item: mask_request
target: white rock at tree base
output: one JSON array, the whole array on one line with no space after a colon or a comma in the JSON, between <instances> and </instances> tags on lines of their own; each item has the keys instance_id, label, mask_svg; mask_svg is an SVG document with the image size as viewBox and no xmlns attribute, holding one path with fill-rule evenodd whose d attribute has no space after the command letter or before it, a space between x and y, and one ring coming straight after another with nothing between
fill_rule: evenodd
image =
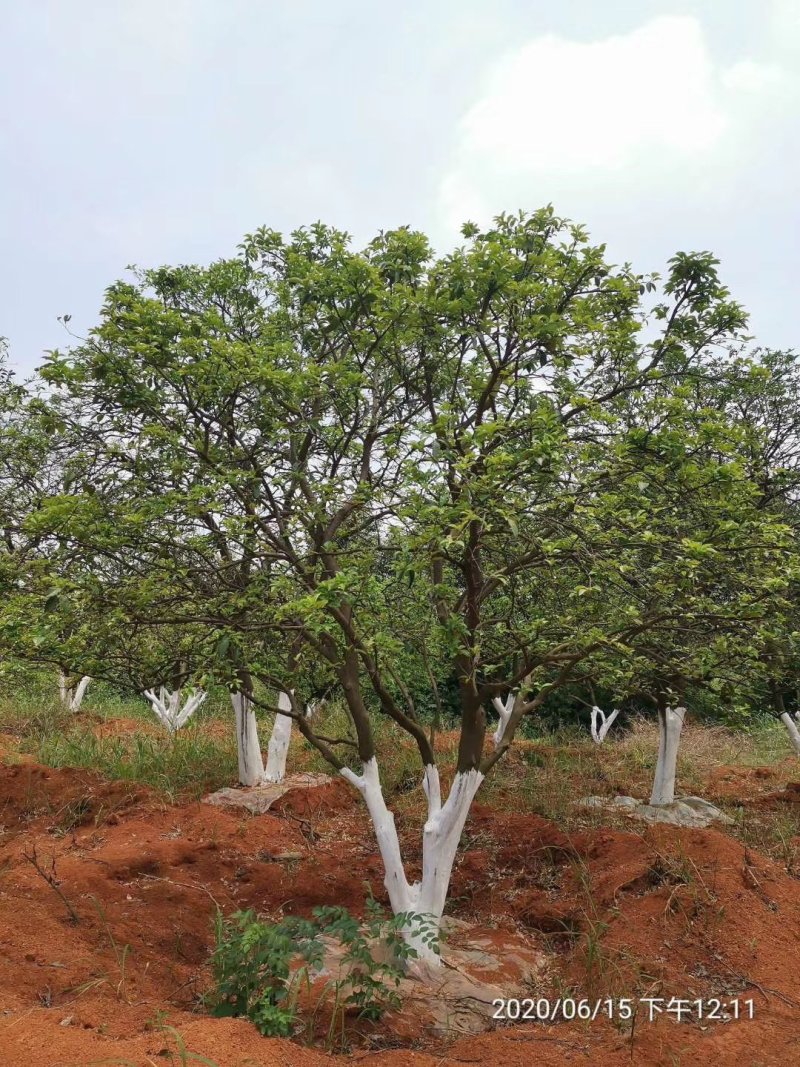
<instances>
[{"instance_id":1,"label":"white rock at tree base","mask_svg":"<svg viewBox=\"0 0 800 1067\"><path fill-rule=\"evenodd\" d=\"M629 812L631 816L648 821L697 828L703 828L716 821L725 824L732 824L733 820L727 815L708 801L694 796L681 797L666 805L652 805L628 796L618 796L613 798L601 796L590 796L574 802L580 806L607 809L622 808Z\"/></svg>"},{"instance_id":2,"label":"white rock at tree base","mask_svg":"<svg viewBox=\"0 0 800 1067\"><path fill-rule=\"evenodd\" d=\"M223 807L243 808L255 814L261 814L267 811L276 800L292 789L310 789L328 784L333 780L329 775L313 773L296 773L285 777L281 783L265 783L259 786L231 788L223 788L203 798L204 802Z\"/></svg>"}]
</instances>

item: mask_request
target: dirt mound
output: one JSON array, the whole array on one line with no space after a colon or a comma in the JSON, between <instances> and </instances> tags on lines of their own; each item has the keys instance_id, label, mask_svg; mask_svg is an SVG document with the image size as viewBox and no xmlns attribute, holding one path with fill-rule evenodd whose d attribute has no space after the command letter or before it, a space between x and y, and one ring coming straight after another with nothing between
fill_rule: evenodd
<instances>
[{"instance_id":1,"label":"dirt mound","mask_svg":"<svg viewBox=\"0 0 800 1067\"><path fill-rule=\"evenodd\" d=\"M786 785L784 789L768 793L759 799L758 804L770 807L783 804L796 805L800 805L800 783L795 782L791 782Z\"/></svg>"},{"instance_id":2,"label":"dirt mound","mask_svg":"<svg viewBox=\"0 0 800 1067\"><path fill-rule=\"evenodd\" d=\"M12 1067L120 1062L141 1063L180 1061L175 1034L158 1029L162 1012L183 1036L187 1050L224 1067L247 1063L314 1065L332 1062L325 1053L290 1042L262 1039L250 1024L196 1014L210 978L207 966L214 913L252 907L265 914L308 913L316 904L343 904L358 914L365 899L365 880L381 897L382 868L363 809L344 783L332 782L321 805L287 794L281 808L256 817L198 803L167 805L147 790L103 781L85 772L22 765L0 768L0 1062ZM386 1025L350 1027L347 1037L364 1063L427 1066L459 1062L555 1065L572 1062L657 1065L712 1057L717 1065L796 1063L800 1049L800 1010L795 965L800 939L800 880L720 831L648 826L635 833L601 827L568 834L544 818L477 805L468 821L452 885L450 912L483 928L522 932L550 961L530 996L612 998L631 997L753 999L756 1018L704 1024L663 1015L650 1024L640 1014L635 1028L600 1014L594 1021L502 1023L497 1030L443 1049ZM397 819L412 868L419 859L419 827L409 815Z\"/></svg>"},{"instance_id":3,"label":"dirt mound","mask_svg":"<svg viewBox=\"0 0 800 1067\"><path fill-rule=\"evenodd\" d=\"M291 788L273 803L272 809L276 814L304 816L326 813L332 813L352 810L359 806L359 798L351 786L342 779L334 779L313 789L303 788Z\"/></svg>"},{"instance_id":4,"label":"dirt mound","mask_svg":"<svg viewBox=\"0 0 800 1067\"><path fill-rule=\"evenodd\" d=\"M795 759L787 759L781 763L770 766L747 767L727 766L716 767L710 773L705 791L711 799L714 799L743 804L758 800L767 792L774 788L776 783L796 774L797 766Z\"/></svg>"}]
</instances>

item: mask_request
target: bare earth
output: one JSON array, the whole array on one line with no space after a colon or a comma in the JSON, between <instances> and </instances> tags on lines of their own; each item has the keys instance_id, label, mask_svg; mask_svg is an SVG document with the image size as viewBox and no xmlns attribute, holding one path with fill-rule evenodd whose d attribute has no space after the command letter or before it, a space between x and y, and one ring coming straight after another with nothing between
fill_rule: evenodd
<instances>
[{"instance_id":1,"label":"bare earth","mask_svg":"<svg viewBox=\"0 0 800 1067\"><path fill-rule=\"evenodd\" d=\"M528 995L556 1000L559 996L753 999L755 1018L718 1022L662 1016L651 1024L640 1010L635 1025L599 1016L594 1021L502 1023L480 1035L435 1036L406 1011L377 1025L349 1021L345 1054L325 1052L325 1011L318 1012L316 1046L308 1033L294 1041L262 1038L248 1022L205 1017L197 1006L209 982L208 961L216 903L226 912L251 907L267 914L308 913L316 904L343 904L359 912L368 880L381 900L381 865L359 800L344 782L284 794L266 814L255 815L200 803L169 806L144 789L103 781L83 771L55 770L26 763L0 767L0 1062L6 1067L87 1067L91 1064L180 1064L179 1046L222 1067L282 1065L309 1067L345 1060L394 1067L460 1064L621 1065L784 1065L800 1063L800 991L797 962L800 945L800 879L719 829L692 829L612 820L567 834L541 817L475 804L451 887L451 915L476 927L487 945L525 944L543 963ZM743 799L753 811L798 809L800 784L787 779L788 763L773 769L718 768L710 777L704 794L712 800ZM419 837L414 817L400 814L398 823L412 862ZM79 921L30 863L34 848L40 866L51 873Z\"/></svg>"}]
</instances>

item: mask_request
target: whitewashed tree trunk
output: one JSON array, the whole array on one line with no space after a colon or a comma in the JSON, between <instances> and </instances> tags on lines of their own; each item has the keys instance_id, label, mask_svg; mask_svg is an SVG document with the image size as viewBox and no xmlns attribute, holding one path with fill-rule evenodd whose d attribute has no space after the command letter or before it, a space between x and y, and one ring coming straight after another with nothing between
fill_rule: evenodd
<instances>
[{"instance_id":1,"label":"whitewashed tree trunk","mask_svg":"<svg viewBox=\"0 0 800 1067\"><path fill-rule=\"evenodd\" d=\"M619 713L619 709L613 709L607 716L602 709L595 705L591 710L591 731L592 739L598 744L602 744L609 730Z\"/></svg>"},{"instance_id":2,"label":"whitewashed tree trunk","mask_svg":"<svg viewBox=\"0 0 800 1067\"><path fill-rule=\"evenodd\" d=\"M800 755L800 731L797 725L788 712L783 712L780 717L788 733L795 754Z\"/></svg>"},{"instance_id":3,"label":"whitewashed tree trunk","mask_svg":"<svg viewBox=\"0 0 800 1067\"><path fill-rule=\"evenodd\" d=\"M405 872L393 814L386 806L381 787L377 760L373 757L364 766L360 776L345 767L340 773L363 794L372 822L385 870L385 884L394 914L409 912L425 916L437 931L440 925L456 852L471 803L483 779L483 775L477 770L456 773L447 801L442 805L439 774L435 766L429 765L424 768L423 785L428 801L428 816L423 830L422 871L421 881L409 884ZM422 938L423 932L416 923L402 928L402 934L407 943L416 950L420 960L432 966L441 965L440 957Z\"/></svg>"},{"instance_id":4,"label":"whitewashed tree trunk","mask_svg":"<svg viewBox=\"0 0 800 1067\"><path fill-rule=\"evenodd\" d=\"M684 707L672 708L668 706L663 711L659 710L658 718L659 724L659 748L653 788L650 803L654 805L671 804L675 798L675 785L678 749L686 711Z\"/></svg>"},{"instance_id":5,"label":"whitewashed tree trunk","mask_svg":"<svg viewBox=\"0 0 800 1067\"><path fill-rule=\"evenodd\" d=\"M75 687L70 686L66 674L62 672L59 678L59 694L62 705L72 712L77 712L81 705L87 688L91 680L91 676L83 676Z\"/></svg>"},{"instance_id":6,"label":"whitewashed tree trunk","mask_svg":"<svg viewBox=\"0 0 800 1067\"><path fill-rule=\"evenodd\" d=\"M293 721L289 715L280 714L281 710L291 711L291 698L284 692L280 692L278 698L278 713L276 714L269 743L266 767L264 777L267 782L282 782L285 776L287 756L291 737Z\"/></svg>"},{"instance_id":7,"label":"whitewashed tree trunk","mask_svg":"<svg viewBox=\"0 0 800 1067\"><path fill-rule=\"evenodd\" d=\"M283 715L279 712L276 716L268 746L268 753L264 781L279 783L283 781L286 773L286 765L293 727L293 719L287 715ZM291 701L287 693L280 693L278 697L278 709L291 710ZM305 717L310 720L318 710L319 702L310 702L305 709Z\"/></svg>"},{"instance_id":8,"label":"whitewashed tree trunk","mask_svg":"<svg viewBox=\"0 0 800 1067\"><path fill-rule=\"evenodd\" d=\"M162 685L157 696L152 690L145 690L144 695L151 705L153 711L166 728L170 736L174 736L189 720L206 698L206 693L201 690L191 690L182 706L182 690L179 688L171 692Z\"/></svg>"},{"instance_id":9,"label":"whitewashed tree trunk","mask_svg":"<svg viewBox=\"0 0 800 1067\"><path fill-rule=\"evenodd\" d=\"M264 767L260 748L256 718L252 703L244 693L231 693L231 699L235 714L236 722L239 781L243 786L257 786L264 780Z\"/></svg>"},{"instance_id":10,"label":"whitewashed tree trunk","mask_svg":"<svg viewBox=\"0 0 800 1067\"><path fill-rule=\"evenodd\" d=\"M493 735L493 743L497 747L501 742L513 710L516 694L511 692L504 700L499 697L495 697L491 700L499 716L499 723Z\"/></svg>"}]
</instances>

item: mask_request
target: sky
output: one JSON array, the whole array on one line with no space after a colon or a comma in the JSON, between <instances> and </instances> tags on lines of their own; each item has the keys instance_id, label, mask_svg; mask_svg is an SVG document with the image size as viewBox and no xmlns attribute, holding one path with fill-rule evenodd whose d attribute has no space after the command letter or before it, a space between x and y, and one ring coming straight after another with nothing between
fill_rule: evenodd
<instances>
[{"instance_id":1,"label":"sky","mask_svg":"<svg viewBox=\"0 0 800 1067\"><path fill-rule=\"evenodd\" d=\"M720 258L722 279L751 313L751 334L764 346L800 348L797 296L800 268L800 0L406 0L404 5L348 0L0 0L0 335L8 338L12 362L22 374L41 364L45 351L72 342L57 318L68 312L79 336L96 323L105 288L134 264L201 263L234 254L241 237L261 225L285 231L322 219L365 243L379 230L405 224L425 230L441 252L456 244L463 221L486 223L500 211L532 210L551 202L558 213L583 223L615 263L630 262L638 272L663 272L673 252L711 250Z\"/></svg>"}]
</instances>

